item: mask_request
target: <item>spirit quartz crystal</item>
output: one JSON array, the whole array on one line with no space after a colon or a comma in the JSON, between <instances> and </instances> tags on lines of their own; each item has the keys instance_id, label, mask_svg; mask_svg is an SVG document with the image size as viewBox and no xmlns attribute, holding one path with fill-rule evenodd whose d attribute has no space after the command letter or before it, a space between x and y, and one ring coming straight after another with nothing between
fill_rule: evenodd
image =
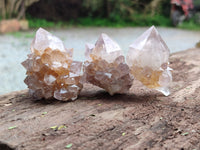
<instances>
[{"instance_id":1,"label":"spirit quartz crystal","mask_svg":"<svg viewBox=\"0 0 200 150\"><path fill-rule=\"evenodd\" d=\"M41 28L39 28L36 33L35 37L32 42L31 47L31 54L28 55L28 59L21 63L27 71L27 76L24 82L28 85L29 93L38 99L44 98L48 99L53 97L59 100L67 101L68 99L75 100L79 93L82 88L82 84L80 83L82 64L81 62L75 61L72 60L72 49L66 49L62 41L45 30Z\"/></svg>"},{"instance_id":2,"label":"spirit quartz crystal","mask_svg":"<svg viewBox=\"0 0 200 150\"><path fill-rule=\"evenodd\" d=\"M84 63L84 76L81 75L82 63L77 61L73 61L72 56L72 49L66 49L62 41L42 28L38 29L31 45L31 54L28 55L28 59L21 63L27 71L27 76L24 82L28 85L29 93L38 99L44 98L48 99L53 97L59 100L67 101L68 100L75 100L83 87L82 83L85 81L100 87L108 91L112 95L116 93L127 93L133 82L133 76L149 88L152 88L162 92L166 96L170 94L169 89L169 85L172 80L171 70L168 66L169 50L165 43L154 26L153 26L140 36L130 47L127 57L127 65L121 49L118 44L105 34L101 34L95 45L91 44L86 44L86 48L85 55L87 60Z\"/></svg>"},{"instance_id":3,"label":"spirit quartz crystal","mask_svg":"<svg viewBox=\"0 0 200 150\"><path fill-rule=\"evenodd\" d=\"M118 44L111 39L107 34L102 33L97 41L95 45L90 44L86 44L86 50L85 55L87 59L84 64L84 69L86 81L102 88L109 92L110 96L116 93L127 93L132 84L133 80L133 78L129 73L130 71L128 66L125 62L125 59L122 53L122 51Z\"/></svg>"},{"instance_id":4,"label":"spirit quartz crystal","mask_svg":"<svg viewBox=\"0 0 200 150\"><path fill-rule=\"evenodd\" d=\"M169 63L168 60L170 52L169 49L163 40L154 26L150 28L139 37L134 43L130 45L129 50L127 56L127 63L129 66L132 74L135 78L136 79L140 81L146 86L149 88L152 88L157 90L161 92L166 96L170 95L169 86L170 82L172 81L171 68L168 67Z\"/></svg>"}]
</instances>

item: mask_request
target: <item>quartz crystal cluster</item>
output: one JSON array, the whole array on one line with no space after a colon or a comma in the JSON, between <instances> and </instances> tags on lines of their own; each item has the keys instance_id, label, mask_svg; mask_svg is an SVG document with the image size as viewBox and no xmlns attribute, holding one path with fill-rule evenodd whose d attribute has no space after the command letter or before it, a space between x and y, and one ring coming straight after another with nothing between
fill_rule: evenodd
<instances>
[{"instance_id":1,"label":"quartz crystal cluster","mask_svg":"<svg viewBox=\"0 0 200 150\"><path fill-rule=\"evenodd\" d=\"M31 51L32 53L28 55L28 59L21 63L27 71L27 76L24 81L28 86L30 94L39 99L44 98L48 99L53 97L59 100L65 101L70 99L72 100L76 99L79 93L82 88L82 84L80 83L82 64L81 62L75 61L72 60L72 49L66 49L64 46L62 41L45 30L41 28L36 32L36 35L31 45Z\"/></svg>"},{"instance_id":2,"label":"quartz crystal cluster","mask_svg":"<svg viewBox=\"0 0 200 150\"><path fill-rule=\"evenodd\" d=\"M169 85L172 80L171 69L168 65L169 49L153 25L152 27L145 32L132 44L130 46L127 56L127 65L121 49L118 44L105 34L101 34L95 45L91 44L86 44L86 49L85 54L86 60L83 66L83 74L82 71L82 62L72 60L72 49L66 49L62 41L45 30L41 28L36 32L36 35L31 45L31 54L28 55L28 59L21 63L27 71L27 76L24 81L28 86L30 94L39 99L44 98L48 99L53 97L59 100L67 101L68 100L75 100L83 87L83 82L88 82L104 89L109 92L110 96L116 93L127 93L132 85L133 81L133 77L149 88L152 88L162 92L166 96L170 94L169 89Z\"/></svg>"},{"instance_id":3,"label":"quartz crystal cluster","mask_svg":"<svg viewBox=\"0 0 200 150\"><path fill-rule=\"evenodd\" d=\"M105 34L101 34L95 45L90 44L86 44L86 50L85 55L87 59L84 64L84 74L86 81L102 88L109 92L110 96L116 93L124 93L128 92L128 91L131 86L133 81L133 77L129 74L130 72L128 65L125 63L125 59L122 53L122 51L118 44Z\"/></svg>"},{"instance_id":4,"label":"quartz crystal cluster","mask_svg":"<svg viewBox=\"0 0 200 150\"><path fill-rule=\"evenodd\" d=\"M161 92L166 96L170 94L169 89L169 85L172 80L171 70L172 69L168 67L169 62L168 61L170 51L165 43L153 25L152 27L142 34L134 43L130 45L128 54L127 55L127 63L129 66L132 74L135 78L136 79L140 81L146 86L149 88L152 88L157 90Z\"/></svg>"}]
</instances>

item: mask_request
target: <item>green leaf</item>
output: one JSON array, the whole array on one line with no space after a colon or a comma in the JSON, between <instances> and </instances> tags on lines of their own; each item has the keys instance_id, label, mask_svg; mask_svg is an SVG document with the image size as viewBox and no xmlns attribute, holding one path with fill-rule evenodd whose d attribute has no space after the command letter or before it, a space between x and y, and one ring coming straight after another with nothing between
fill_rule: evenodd
<instances>
[{"instance_id":1,"label":"green leaf","mask_svg":"<svg viewBox=\"0 0 200 150\"><path fill-rule=\"evenodd\" d=\"M47 112L43 112L42 115L48 114L47 113Z\"/></svg>"},{"instance_id":2,"label":"green leaf","mask_svg":"<svg viewBox=\"0 0 200 150\"><path fill-rule=\"evenodd\" d=\"M68 149L71 148L73 144L71 143L67 145L64 147Z\"/></svg>"},{"instance_id":3,"label":"green leaf","mask_svg":"<svg viewBox=\"0 0 200 150\"><path fill-rule=\"evenodd\" d=\"M17 128L17 126L12 126L8 128L9 130Z\"/></svg>"},{"instance_id":4,"label":"green leaf","mask_svg":"<svg viewBox=\"0 0 200 150\"><path fill-rule=\"evenodd\" d=\"M58 126L54 126L50 127L50 128L55 130L57 127Z\"/></svg>"},{"instance_id":5,"label":"green leaf","mask_svg":"<svg viewBox=\"0 0 200 150\"><path fill-rule=\"evenodd\" d=\"M127 134L124 132L123 131L122 136L125 136Z\"/></svg>"},{"instance_id":6,"label":"green leaf","mask_svg":"<svg viewBox=\"0 0 200 150\"><path fill-rule=\"evenodd\" d=\"M186 132L181 134L183 135L184 136L185 136L189 134L190 133Z\"/></svg>"},{"instance_id":7,"label":"green leaf","mask_svg":"<svg viewBox=\"0 0 200 150\"><path fill-rule=\"evenodd\" d=\"M58 130L61 130L63 128L68 128L64 125L62 125L58 127Z\"/></svg>"}]
</instances>

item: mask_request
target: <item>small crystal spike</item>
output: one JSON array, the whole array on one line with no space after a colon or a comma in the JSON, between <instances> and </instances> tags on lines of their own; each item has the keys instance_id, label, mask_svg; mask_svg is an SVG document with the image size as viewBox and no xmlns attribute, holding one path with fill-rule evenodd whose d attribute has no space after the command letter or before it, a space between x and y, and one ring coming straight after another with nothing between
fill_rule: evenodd
<instances>
[{"instance_id":1,"label":"small crystal spike","mask_svg":"<svg viewBox=\"0 0 200 150\"><path fill-rule=\"evenodd\" d=\"M130 45L129 50L127 56L127 63L129 66L131 71L130 71L135 78L140 81L146 86L149 88L152 88L157 90L161 92L166 96L170 95L169 89L169 85L172 80L171 70L168 66L169 63L168 60L170 52L169 49L163 40L154 26L150 28L139 37L134 43Z\"/></svg>"},{"instance_id":2,"label":"small crystal spike","mask_svg":"<svg viewBox=\"0 0 200 150\"><path fill-rule=\"evenodd\" d=\"M95 45L88 43L86 43L85 48L86 49L85 52L85 57L86 59L91 61L90 55L92 51L95 46Z\"/></svg>"},{"instance_id":3,"label":"small crystal spike","mask_svg":"<svg viewBox=\"0 0 200 150\"><path fill-rule=\"evenodd\" d=\"M106 90L112 95L116 93L127 93L132 84L133 80L133 77L129 75L129 68L127 64L125 63L125 59L123 55L122 56L122 51L118 44L111 39L105 34L101 34L93 49L90 49L88 45L86 45L86 55L87 61L85 61L84 65L84 69L86 81L93 84L105 89Z\"/></svg>"}]
</instances>

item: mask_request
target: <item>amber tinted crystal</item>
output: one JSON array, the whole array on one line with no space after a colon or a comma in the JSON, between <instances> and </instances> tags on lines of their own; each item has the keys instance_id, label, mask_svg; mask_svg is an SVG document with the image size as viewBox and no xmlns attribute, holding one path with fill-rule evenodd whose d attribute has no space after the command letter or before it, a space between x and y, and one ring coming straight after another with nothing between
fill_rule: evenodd
<instances>
[{"instance_id":1,"label":"amber tinted crystal","mask_svg":"<svg viewBox=\"0 0 200 150\"><path fill-rule=\"evenodd\" d=\"M166 96L170 94L169 89L170 82L172 81L171 68L168 67L169 62L168 61L170 51L165 43L154 26L150 28L139 37L134 43L130 45L130 47L129 51L127 55L127 62L130 68L131 72L135 78L136 79L140 81L146 86L149 88L153 88L157 90L162 92Z\"/></svg>"},{"instance_id":2,"label":"amber tinted crystal","mask_svg":"<svg viewBox=\"0 0 200 150\"><path fill-rule=\"evenodd\" d=\"M21 63L27 71L27 76L25 82L28 86L30 94L39 99L44 98L48 99L53 97L59 100L65 101L70 99L75 100L79 93L82 88L82 84L80 83L82 63L72 60L72 51L65 48L61 40L48 32L41 28L36 32L36 35L31 45L31 49L32 53L28 55L28 59Z\"/></svg>"}]
</instances>

